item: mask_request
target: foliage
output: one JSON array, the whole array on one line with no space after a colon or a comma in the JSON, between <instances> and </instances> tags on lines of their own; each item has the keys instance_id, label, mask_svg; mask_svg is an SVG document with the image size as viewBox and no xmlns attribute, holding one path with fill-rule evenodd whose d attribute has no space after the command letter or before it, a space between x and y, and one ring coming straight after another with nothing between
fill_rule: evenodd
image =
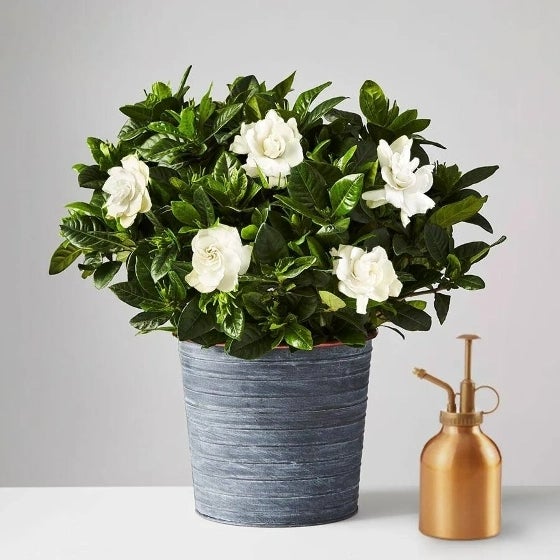
<instances>
[{"instance_id":1,"label":"foliage","mask_svg":"<svg viewBox=\"0 0 560 560\"><path fill-rule=\"evenodd\" d=\"M460 288L474 290L485 287L481 278L471 273L471 267L506 238L502 237L491 245L479 240L455 246L453 229L464 221L492 233L492 228L480 212L487 199L472 186L493 175L498 166L482 167L462 174L456 165L435 163L432 187L428 194L436 205L424 214L416 214L407 227L402 226L398 209L389 204L370 209L361 198L363 192L384 187L376 151L380 139L391 143L404 134L413 139L412 153L423 166L430 163L427 146L444 147L419 135L428 127L430 120L419 118L416 110L401 111L372 80L364 82L358 98L363 115L336 109L343 96L315 103L329 82L300 94L292 105L286 98L292 88L293 74L272 88L252 76L238 77L229 86L229 94L224 101L213 100L209 89L199 101L186 97L188 70L176 93L166 84L156 83L143 101L120 108L128 118L114 143L88 137L94 163L75 165L79 186L89 190L88 201L71 203L61 225L62 242L52 257L49 272L56 275L82 256L79 266L84 278L91 276L97 289L108 286L118 298L139 310L130 323L141 333L166 329L182 340L189 339L205 345L224 344L227 352L243 358L254 358L282 343L305 351L324 341L337 340L350 345L361 345L381 325L388 322L404 330L429 330L432 322L422 298L432 296L437 317L443 324L451 298L444 292ZM284 119L296 118L305 160L291 170L286 187L271 187L264 175L250 178L242 167L244 159L228 150L242 123L262 120L271 108ZM244 243L253 245L251 264L233 292L199 293L184 280L192 268L191 242L196 233L219 222L237 228ZM383 302L369 301L366 315L356 313L355 300L339 292L330 251L341 243L369 250L379 245L385 249L403 286L400 295ZM135 154L150 167L149 192L153 206L127 229L106 214L106 194L101 190L111 170L128 154Z\"/></svg>"}]
</instances>

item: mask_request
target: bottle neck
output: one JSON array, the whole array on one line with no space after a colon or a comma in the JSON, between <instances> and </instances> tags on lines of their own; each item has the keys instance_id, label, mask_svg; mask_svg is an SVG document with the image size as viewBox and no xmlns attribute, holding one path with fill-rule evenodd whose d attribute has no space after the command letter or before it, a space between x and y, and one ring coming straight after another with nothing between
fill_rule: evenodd
<instances>
[{"instance_id":1,"label":"bottle neck","mask_svg":"<svg viewBox=\"0 0 560 560\"><path fill-rule=\"evenodd\" d=\"M481 433L480 425L468 426L458 426L442 425L442 433L449 434L459 434L463 433L477 434Z\"/></svg>"}]
</instances>

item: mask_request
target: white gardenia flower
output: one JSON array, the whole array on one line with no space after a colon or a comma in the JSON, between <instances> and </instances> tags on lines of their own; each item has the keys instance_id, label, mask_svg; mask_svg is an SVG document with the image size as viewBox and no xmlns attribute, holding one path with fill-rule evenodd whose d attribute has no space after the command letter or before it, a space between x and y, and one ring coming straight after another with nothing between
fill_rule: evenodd
<instances>
[{"instance_id":1,"label":"white gardenia flower","mask_svg":"<svg viewBox=\"0 0 560 560\"><path fill-rule=\"evenodd\" d=\"M270 186L283 186L292 168L302 162L304 158L300 141L302 137L298 130L296 121L293 117L285 121L273 110L268 110L265 119L250 124L242 123L239 135L236 135L230 147L231 151L237 154L248 154L247 162L242 166L249 177L257 177L259 168L267 178Z\"/></svg>"},{"instance_id":2,"label":"white gardenia flower","mask_svg":"<svg viewBox=\"0 0 560 560\"><path fill-rule=\"evenodd\" d=\"M251 257L252 247L242 245L241 239L236 228L220 224L211 228L199 230L192 240L193 257L192 261L193 269L185 278L187 283L202 293L208 293L217 289L223 292L233 291L237 286L239 274L244 274L248 269Z\"/></svg>"},{"instance_id":3,"label":"white gardenia flower","mask_svg":"<svg viewBox=\"0 0 560 560\"><path fill-rule=\"evenodd\" d=\"M389 296L395 297L399 295L403 285L398 279L392 264L383 248L378 246L367 252L360 248L341 244L338 249L331 249L331 256L338 257L333 264L333 272L339 280L338 288L340 292L356 300L356 311L360 314L366 314L367 303L370 299L377 302L385 302Z\"/></svg>"},{"instance_id":4,"label":"white gardenia flower","mask_svg":"<svg viewBox=\"0 0 560 560\"><path fill-rule=\"evenodd\" d=\"M138 213L144 213L151 209L151 202L147 187L149 179L149 168L144 162L140 161L136 155L132 154L121 159L122 167L114 167L108 170L109 177L101 189L110 195L105 204L108 216L119 219L122 226L126 228L132 225Z\"/></svg>"},{"instance_id":5,"label":"white gardenia flower","mask_svg":"<svg viewBox=\"0 0 560 560\"><path fill-rule=\"evenodd\" d=\"M405 136L401 136L390 145L384 140L380 141L377 150L378 160L381 167L381 174L386 184L384 188L363 193L362 197L371 209L387 203L401 209L401 219L403 226L407 226L410 221L410 217L416 214L423 214L436 205L434 201L425 194L431 187L433 183L433 165L424 165L418 169L419 162L418 158L411 159L411 149L413 140Z\"/></svg>"}]
</instances>

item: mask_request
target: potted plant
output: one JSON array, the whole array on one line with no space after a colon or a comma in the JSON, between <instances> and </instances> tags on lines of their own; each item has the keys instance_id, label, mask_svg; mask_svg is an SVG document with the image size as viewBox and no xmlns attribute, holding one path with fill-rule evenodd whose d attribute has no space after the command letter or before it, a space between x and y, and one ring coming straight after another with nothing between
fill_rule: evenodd
<instances>
[{"instance_id":1,"label":"potted plant","mask_svg":"<svg viewBox=\"0 0 560 560\"><path fill-rule=\"evenodd\" d=\"M377 84L366 80L359 93L360 114L337 109L344 96L314 102L329 82L302 93L291 103L285 98L292 89L294 73L270 89L253 76L235 78L224 101L213 100L209 89L199 101L186 97L189 67L176 93L165 83L156 82L144 100L120 109L128 118L114 143L87 138L95 164L76 164L79 185L90 192L89 200L70 203L60 228L64 240L51 257L50 274L59 273L82 256L78 269L99 288L109 287L119 299L140 310L129 322L141 333L165 329L178 339L183 372L197 511L215 520L246 525L299 525L328 522L350 516L356 511L371 345L378 328L430 330L431 318L425 309L430 299L440 322L446 319L452 289L483 289L483 279L471 273L471 266L485 257L493 245L478 240L455 246L454 227L464 221L492 233L492 228L480 211L488 198L471 187L494 174L498 166L482 167L462 174L456 165L431 162L426 149L444 147L420 135L431 122L390 102Z\"/></svg>"}]
</instances>

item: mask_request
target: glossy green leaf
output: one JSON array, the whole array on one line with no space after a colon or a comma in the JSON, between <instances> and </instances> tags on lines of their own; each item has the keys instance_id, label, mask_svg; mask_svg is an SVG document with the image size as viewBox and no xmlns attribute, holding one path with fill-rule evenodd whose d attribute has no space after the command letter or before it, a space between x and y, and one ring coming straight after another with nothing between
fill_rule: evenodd
<instances>
[{"instance_id":1,"label":"glossy green leaf","mask_svg":"<svg viewBox=\"0 0 560 560\"><path fill-rule=\"evenodd\" d=\"M444 263L449 252L450 240L449 236L446 230L439 226L430 222L426 222L424 229L424 234L426 245L431 257L438 263Z\"/></svg>"},{"instance_id":2,"label":"glossy green leaf","mask_svg":"<svg viewBox=\"0 0 560 560\"><path fill-rule=\"evenodd\" d=\"M308 111L311 104L323 90L330 86L332 82L326 82L316 87L306 91L302 92L297 98L295 102L293 107L293 111L298 118L302 119Z\"/></svg>"},{"instance_id":3,"label":"glossy green leaf","mask_svg":"<svg viewBox=\"0 0 560 560\"><path fill-rule=\"evenodd\" d=\"M341 298L330 292L322 290L321 289L318 293L323 304L327 307L326 311L331 312L335 312L345 307L346 307L346 303Z\"/></svg>"},{"instance_id":4,"label":"glossy green leaf","mask_svg":"<svg viewBox=\"0 0 560 560\"><path fill-rule=\"evenodd\" d=\"M487 200L486 196L481 198L471 195L464 199L454 203L441 207L432 214L430 218L430 222L443 228L448 227L473 217L480 210Z\"/></svg>"},{"instance_id":5,"label":"glossy green leaf","mask_svg":"<svg viewBox=\"0 0 560 560\"><path fill-rule=\"evenodd\" d=\"M494 174L499 168L499 166L495 165L493 166L489 166L477 168L467 172L463 174L456 184L456 188L462 189L472 185L480 182L488 178Z\"/></svg>"},{"instance_id":6,"label":"glossy green leaf","mask_svg":"<svg viewBox=\"0 0 560 560\"><path fill-rule=\"evenodd\" d=\"M236 357L244 359L255 359L272 349L272 341L270 335L260 328L253 324L246 324L241 337L239 340L233 340L226 342L226 349L229 354Z\"/></svg>"},{"instance_id":7,"label":"glossy green leaf","mask_svg":"<svg viewBox=\"0 0 560 560\"><path fill-rule=\"evenodd\" d=\"M396 301L393 306L397 314L390 319L395 325L406 330L413 331L428 331L431 327L431 317L427 313L412 306L405 302Z\"/></svg>"},{"instance_id":8,"label":"glossy green leaf","mask_svg":"<svg viewBox=\"0 0 560 560\"><path fill-rule=\"evenodd\" d=\"M66 241L59 245L59 246L52 255L49 267L49 274L52 275L58 274L67 268L82 254L82 250L79 248Z\"/></svg>"},{"instance_id":9,"label":"glossy green leaf","mask_svg":"<svg viewBox=\"0 0 560 560\"><path fill-rule=\"evenodd\" d=\"M380 86L371 80L365 81L360 90L359 101L362 112L369 122L382 126L385 124L388 114L388 103L383 91Z\"/></svg>"},{"instance_id":10,"label":"glossy green leaf","mask_svg":"<svg viewBox=\"0 0 560 560\"><path fill-rule=\"evenodd\" d=\"M129 324L141 332L148 332L156 329L167 322L171 316L166 312L153 312L141 312L130 319Z\"/></svg>"},{"instance_id":11,"label":"glossy green leaf","mask_svg":"<svg viewBox=\"0 0 560 560\"><path fill-rule=\"evenodd\" d=\"M450 304L451 297L449 295L440 293L436 293L434 297L434 307L440 324L443 324L447 316Z\"/></svg>"},{"instance_id":12,"label":"glossy green leaf","mask_svg":"<svg viewBox=\"0 0 560 560\"><path fill-rule=\"evenodd\" d=\"M181 223L194 226L201 221L201 216L197 209L191 204L185 201L172 201L171 204L172 213Z\"/></svg>"},{"instance_id":13,"label":"glossy green leaf","mask_svg":"<svg viewBox=\"0 0 560 560\"><path fill-rule=\"evenodd\" d=\"M463 275L463 276L456 278L455 282L461 287L468 290L477 290L485 288L485 283L482 278L474 275Z\"/></svg>"},{"instance_id":14,"label":"glossy green leaf","mask_svg":"<svg viewBox=\"0 0 560 560\"><path fill-rule=\"evenodd\" d=\"M284 257L288 256L288 247L286 241L280 232L265 223L260 226L255 241L253 249L253 256L257 263L272 264Z\"/></svg>"},{"instance_id":15,"label":"glossy green leaf","mask_svg":"<svg viewBox=\"0 0 560 560\"><path fill-rule=\"evenodd\" d=\"M293 201L297 202L315 209L321 209L326 207L328 202L326 183L323 177L314 167L309 164L304 162L292 169L289 178L287 186L288 192Z\"/></svg>"},{"instance_id":16,"label":"glossy green leaf","mask_svg":"<svg viewBox=\"0 0 560 560\"><path fill-rule=\"evenodd\" d=\"M284 331L284 338L288 345L301 350L311 350L313 347L313 340L311 331L305 327L295 322L285 326Z\"/></svg>"},{"instance_id":17,"label":"glossy green leaf","mask_svg":"<svg viewBox=\"0 0 560 560\"><path fill-rule=\"evenodd\" d=\"M164 303L154 295L150 295L144 292L136 282L121 282L108 287L121 301L122 301L133 307L144 309L161 309L165 307Z\"/></svg>"},{"instance_id":18,"label":"glossy green leaf","mask_svg":"<svg viewBox=\"0 0 560 560\"><path fill-rule=\"evenodd\" d=\"M107 286L118 272L120 270L122 263L118 261L110 261L102 264L96 269L93 275L94 282L95 288L101 289Z\"/></svg>"},{"instance_id":19,"label":"glossy green leaf","mask_svg":"<svg viewBox=\"0 0 560 560\"><path fill-rule=\"evenodd\" d=\"M361 197L363 185L363 174L351 174L340 179L333 185L329 191L329 195L332 209L334 216L344 216L350 213L358 203Z\"/></svg>"},{"instance_id":20,"label":"glossy green leaf","mask_svg":"<svg viewBox=\"0 0 560 560\"><path fill-rule=\"evenodd\" d=\"M182 311L177 324L177 335L179 340L191 340L207 333L216 327L215 322L210 313L203 313L199 307L199 297L197 296L186 304Z\"/></svg>"}]
</instances>

